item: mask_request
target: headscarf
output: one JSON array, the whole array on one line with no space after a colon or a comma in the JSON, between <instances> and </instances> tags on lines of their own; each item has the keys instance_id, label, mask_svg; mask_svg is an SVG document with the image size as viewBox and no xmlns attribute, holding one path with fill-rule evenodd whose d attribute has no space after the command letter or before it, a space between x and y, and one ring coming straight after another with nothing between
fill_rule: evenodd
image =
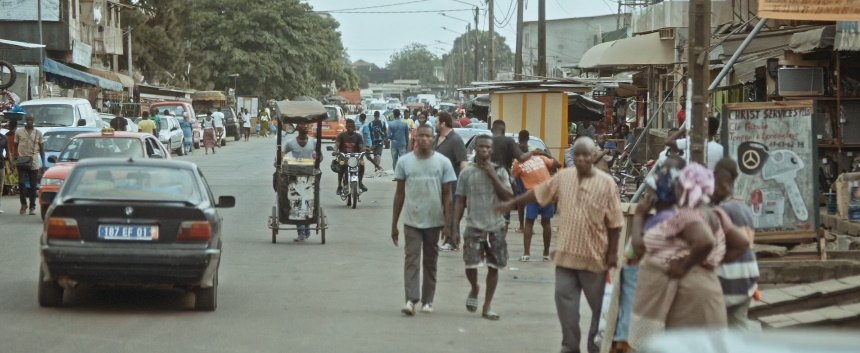
<instances>
[{"instance_id":1,"label":"headscarf","mask_svg":"<svg viewBox=\"0 0 860 353\"><path fill-rule=\"evenodd\" d=\"M713 172L700 164L696 163L691 163L681 171L679 179L679 184L683 191L678 204L683 207L696 207L710 202L710 197L714 191L715 182Z\"/></svg>"},{"instance_id":2,"label":"headscarf","mask_svg":"<svg viewBox=\"0 0 860 353\"><path fill-rule=\"evenodd\" d=\"M681 170L660 165L654 172L654 173L645 180L646 185L652 190L654 191L657 203L673 205L677 203L677 199L675 189L675 182L680 174Z\"/></svg>"}]
</instances>

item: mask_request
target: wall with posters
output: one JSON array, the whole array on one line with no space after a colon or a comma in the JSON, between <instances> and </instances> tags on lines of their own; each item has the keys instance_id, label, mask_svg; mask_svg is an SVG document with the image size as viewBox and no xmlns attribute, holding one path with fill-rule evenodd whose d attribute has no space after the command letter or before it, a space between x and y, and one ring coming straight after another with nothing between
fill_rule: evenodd
<instances>
[{"instance_id":1,"label":"wall with posters","mask_svg":"<svg viewBox=\"0 0 860 353\"><path fill-rule=\"evenodd\" d=\"M812 115L813 101L787 101L785 102L727 104L729 137L727 144L730 157L738 161L739 175L735 185L735 195L745 201L753 210L757 235L764 233L777 233L799 235L807 234L814 238L818 226L816 152Z\"/></svg>"}]
</instances>

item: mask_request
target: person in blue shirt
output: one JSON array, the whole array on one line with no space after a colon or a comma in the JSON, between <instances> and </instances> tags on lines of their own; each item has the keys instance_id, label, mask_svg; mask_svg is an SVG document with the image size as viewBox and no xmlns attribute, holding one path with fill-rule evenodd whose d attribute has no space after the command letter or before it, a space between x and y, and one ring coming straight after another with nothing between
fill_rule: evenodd
<instances>
[{"instance_id":1,"label":"person in blue shirt","mask_svg":"<svg viewBox=\"0 0 860 353\"><path fill-rule=\"evenodd\" d=\"M395 109L393 112L394 120L389 125L388 130L388 136L391 142L390 146L392 158L392 168L395 169L399 158L407 153L407 148L409 136L409 128L406 122L401 118L401 114L399 110Z\"/></svg>"},{"instance_id":2,"label":"person in blue shirt","mask_svg":"<svg viewBox=\"0 0 860 353\"><path fill-rule=\"evenodd\" d=\"M365 151L369 152L372 145L371 134L371 124L366 121L367 117L365 113L359 114L359 121L356 125L356 130L361 135L364 142ZM382 169L380 165L376 162L373 156L369 153L365 154L365 158L369 161L374 164L376 171Z\"/></svg>"}]
</instances>

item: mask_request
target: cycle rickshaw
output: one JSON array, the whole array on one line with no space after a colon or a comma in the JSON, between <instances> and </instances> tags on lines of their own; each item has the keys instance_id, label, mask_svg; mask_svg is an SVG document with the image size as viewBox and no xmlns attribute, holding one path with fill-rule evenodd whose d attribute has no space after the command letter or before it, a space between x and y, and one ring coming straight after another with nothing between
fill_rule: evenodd
<instances>
[{"instance_id":1,"label":"cycle rickshaw","mask_svg":"<svg viewBox=\"0 0 860 353\"><path fill-rule=\"evenodd\" d=\"M284 126L288 124L293 125L304 125L310 127L316 126L316 136L322 136L322 123L327 117L327 112L321 103L314 101L279 101L274 103L273 117L278 120L277 129L275 171L273 178L274 188L277 194L275 204L272 208L272 213L268 220L268 226L272 232L272 243L276 243L279 230L297 230L299 225L307 225L309 230L314 231L320 236L321 243L325 244L326 240L327 218L324 210L320 205L320 159L312 160L293 159L288 156L284 156L282 151ZM316 156L322 156L322 143L320 139L316 139L315 146Z\"/></svg>"}]
</instances>

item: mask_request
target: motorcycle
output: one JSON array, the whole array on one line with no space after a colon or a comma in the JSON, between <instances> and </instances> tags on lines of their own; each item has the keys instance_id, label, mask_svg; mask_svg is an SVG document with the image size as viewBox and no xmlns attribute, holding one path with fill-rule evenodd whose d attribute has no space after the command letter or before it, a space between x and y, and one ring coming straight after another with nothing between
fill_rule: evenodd
<instances>
[{"instance_id":1,"label":"motorcycle","mask_svg":"<svg viewBox=\"0 0 860 353\"><path fill-rule=\"evenodd\" d=\"M351 206L354 210L356 208L359 201L359 197L362 192L359 180L359 170L362 160L365 156L366 152L347 153L343 152L333 152L332 155L337 157L338 165L346 164L346 172L342 181L341 188L342 190L340 194L341 199L347 201L347 206Z\"/></svg>"}]
</instances>

